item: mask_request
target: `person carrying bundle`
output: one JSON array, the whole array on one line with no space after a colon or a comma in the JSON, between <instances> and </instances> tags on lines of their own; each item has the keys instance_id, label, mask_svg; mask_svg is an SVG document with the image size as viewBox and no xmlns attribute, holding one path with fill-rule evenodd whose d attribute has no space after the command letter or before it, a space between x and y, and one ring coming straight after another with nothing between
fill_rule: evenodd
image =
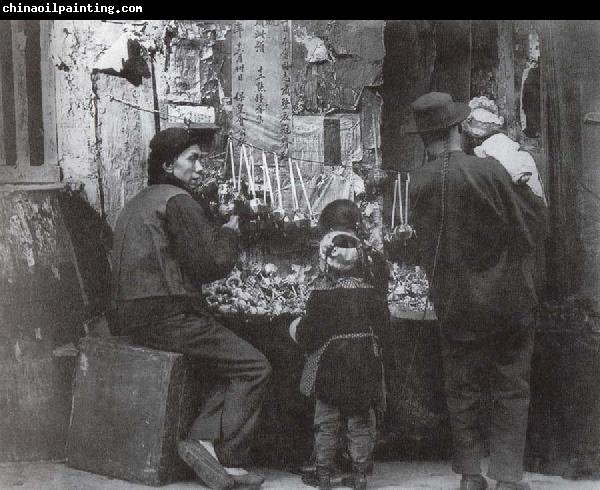
<instances>
[{"instance_id":1,"label":"person carrying bundle","mask_svg":"<svg viewBox=\"0 0 600 490\"><path fill-rule=\"evenodd\" d=\"M428 161L411 175L410 201L412 205L410 220L416 232L415 237L430 284L430 296L440 323L445 388L453 438L454 454L453 470L462 475L460 490L484 490L489 485L481 473L480 463L484 449L479 423L482 386L488 384L493 400L489 440L490 460L488 476L497 481L497 490L525 490L530 487L523 481L523 461L530 395L529 378L534 341L534 327L538 297L534 282L534 257L537 243L543 240L546 230L546 209L542 198L534 194L528 186L515 185L507 171L497 160L466 155L462 149L460 123L470 115L469 105L452 101L450 94L434 92L419 97L412 105L415 123L406 133L419 133L425 145Z\"/></svg>"}]
</instances>

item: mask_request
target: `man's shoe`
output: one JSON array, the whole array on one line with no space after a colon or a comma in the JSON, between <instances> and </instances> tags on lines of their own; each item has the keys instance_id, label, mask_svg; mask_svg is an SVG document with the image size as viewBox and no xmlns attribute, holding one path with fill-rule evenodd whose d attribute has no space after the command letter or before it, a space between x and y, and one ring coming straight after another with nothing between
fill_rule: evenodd
<instances>
[{"instance_id":1,"label":"man's shoe","mask_svg":"<svg viewBox=\"0 0 600 490\"><path fill-rule=\"evenodd\" d=\"M460 490L486 490L488 487L487 480L481 475L463 475L461 481L460 486Z\"/></svg>"},{"instance_id":2,"label":"man's shoe","mask_svg":"<svg viewBox=\"0 0 600 490\"><path fill-rule=\"evenodd\" d=\"M228 474L222 466L198 441L192 440L184 440L179 442L177 447L178 453L182 460L192 468L200 479L210 488L214 490L227 490L232 489L235 485L234 479Z\"/></svg>"},{"instance_id":3,"label":"man's shoe","mask_svg":"<svg viewBox=\"0 0 600 490\"><path fill-rule=\"evenodd\" d=\"M264 483L265 479L264 477L255 473L249 472L242 475L231 475L237 487L238 486L251 487L258 488Z\"/></svg>"},{"instance_id":4,"label":"man's shoe","mask_svg":"<svg viewBox=\"0 0 600 490\"><path fill-rule=\"evenodd\" d=\"M517 482L505 482L499 481L496 486L496 490L532 490L529 484L521 481Z\"/></svg>"}]
</instances>

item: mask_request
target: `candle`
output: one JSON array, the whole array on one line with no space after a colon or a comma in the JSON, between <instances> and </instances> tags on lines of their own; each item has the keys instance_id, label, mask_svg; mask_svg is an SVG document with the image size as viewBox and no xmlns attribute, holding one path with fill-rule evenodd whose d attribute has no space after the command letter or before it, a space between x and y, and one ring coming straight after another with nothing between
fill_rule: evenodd
<instances>
[{"instance_id":1,"label":"candle","mask_svg":"<svg viewBox=\"0 0 600 490\"><path fill-rule=\"evenodd\" d=\"M290 178L294 210L297 210L299 206L298 205L298 201L296 192L295 181L293 171L292 162L291 157L288 157L289 169Z\"/></svg>"},{"instance_id":2,"label":"candle","mask_svg":"<svg viewBox=\"0 0 600 490\"><path fill-rule=\"evenodd\" d=\"M408 206L409 194L408 196L409 188L410 175L411 174L407 173L407 179L405 185L405 216L404 223L408 224Z\"/></svg>"},{"instance_id":3,"label":"candle","mask_svg":"<svg viewBox=\"0 0 600 490\"><path fill-rule=\"evenodd\" d=\"M400 224L404 224L403 211L402 187L401 184L401 175L399 171L398 174L398 178L397 182L398 190L399 214L400 220Z\"/></svg>"}]
</instances>

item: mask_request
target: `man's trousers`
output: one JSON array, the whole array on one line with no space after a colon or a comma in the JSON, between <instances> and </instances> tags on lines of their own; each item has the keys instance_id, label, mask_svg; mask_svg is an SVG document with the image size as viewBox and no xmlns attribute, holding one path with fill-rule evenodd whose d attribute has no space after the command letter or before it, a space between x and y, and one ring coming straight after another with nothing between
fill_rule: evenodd
<instances>
[{"instance_id":1,"label":"man's trousers","mask_svg":"<svg viewBox=\"0 0 600 490\"><path fill-rule=\"evenodd\" d=\"M271 371L270 364L263 354L215 320L212 316L193 313L181 313L158 319L147 327L138 329L133 338L134 342L148 347L181 353L206 367L209 380L216 379L216 385L202 407L200 414L195 420L188 436L190 439L214 441L219 461L225 466L243 466L249 463L249 451L253 433L261 410L266 387Z\"/></svg>"},{"instance_id":2,"label":"man's trousers","mask_svg":"<svg viewBox=\"0 0 600 490\"><path fill-rule=\"evenodd\" d=\"M454 451L453 471L462 474L481 474L480 462L484 447L481 439L480 418L482 384L488 385L492 399L491 422L489 437L490 462L488 476L498 481L519 481L523 475L523 459L525 446L530 396L529 386L530 368L534 342L533 324L517 322L489 336L472 340L458 340L442 331L441 339L446 393L452 431Z\"/></svg>"}]
</instances>

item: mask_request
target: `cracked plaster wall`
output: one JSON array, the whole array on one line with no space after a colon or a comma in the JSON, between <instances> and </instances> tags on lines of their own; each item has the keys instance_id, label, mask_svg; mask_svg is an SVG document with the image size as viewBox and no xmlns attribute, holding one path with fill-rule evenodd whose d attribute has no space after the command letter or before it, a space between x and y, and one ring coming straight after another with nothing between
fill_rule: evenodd
<instances>
[{"instance_id":1,"label":"cracked plaster wall","mask_svg":"<svg viewBox=\"0 0 600 490\"><path fill-rule=\"evenodd\" d=\"M217 122L224 122L222 103L230 84L224 75L227 65L226 39L229 21L223 21L224 27L216 21L167 21L163 20L120 22L107 22L96 20L73 21L54 21L52 30L51 57L56 70L57 123L59 161L65 181L84 185L85 194L90 204L102 214L112 218L124 201L144 183L144 175L138 172L133 183L126 189L103 188L102 173L119 172L119 159L127 155L124 173L131 174L135 165L144 169L147 145L155 129L148 126L147 117L154 119L154 115L111 100L110 95L146 109L154 110L152 79L145 79L139 88L121 77L103 73L93 74L93 67L121 36L138 41L142 48L142 55L149 67L153 64L156 76L156 93L161 113L169 113L169 104L196 104L213 107ZM131 144L135 144L134 157L128 157ZM167 121L163 119L160 126L164 128Z\"/></svg>"},{"instance_id":2,"label":"cracked plaster wall","mask_svg":"<svg viewBox=\"0 0 600 490\"><path fill-rule=\"evenodd\" d=\"M153 110L155 97L159 105L161 129L187 116L194 120L215 122L223 127L216 145L223 146L231 115L231 70L230 21L177 21L157 20L143 21L55 20L53 24L50 50L52 62L56 68L57 126L59 162L64 181L83 186L86 199L112 225L123 204L145 184L145 164L148 144L156 126L156 116L150 112L140 111L131 105ZM361 112L379 121L380 103L372 107L372 97L363 97L364 87L376 87L382 83L384 21L293 21L294 42L293 47L294 114L299 115L322 114L336 110ZM124 38L140 42L142 56L154 78L143 78L139 87L113 72L94 73L93 67L119 55L118 42ZM363 161L367 166L373 166L373 137L365 130L362 147L369 149ZM127 101L129 105L113 100L110 96Z\"/></svg>"}]
</instances>

